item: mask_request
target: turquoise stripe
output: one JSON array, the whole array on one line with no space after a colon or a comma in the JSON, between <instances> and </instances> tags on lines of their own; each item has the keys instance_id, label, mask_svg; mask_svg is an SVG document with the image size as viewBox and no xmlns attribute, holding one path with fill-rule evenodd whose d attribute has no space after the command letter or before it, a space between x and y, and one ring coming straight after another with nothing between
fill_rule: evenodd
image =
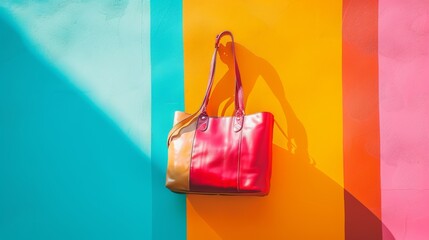
<instances>
[{"instance_id":1,"label":"turquoise stripe","mask_svg":"<svg viewBox=\"0 0 429 240\"><path fill-rule=\"evenodd\" d=\"M152 196L152 209L153 239L186 239L186 200L185 195L181 195L170 192L165 186L165 177L167 161L167 153L166 138L168 133L172 126L174 110L183 110L184 106L184 75L182 25L182 2L174 0L159 0L151 2L151 31L152 99L152 130L151 147L152 169L152 187L153 191Z\"/></svg>"},{"instance_id":2,"label":"turquoise stripe","mask_svg":"<svg viewBox=\"0 0 429 240\"><path fill-rule=\"evenodd\" d=\"M0 1L0 240L38 239L49 240L68 240L151 239L151 199L151 168L149 147L145 150L150 138L150 116L144 121L150 112L150 74L149 55L149 32L149 5L143 5L138 1L93 1L55 3L51 1Z\"/></svg>"}]
</instances>

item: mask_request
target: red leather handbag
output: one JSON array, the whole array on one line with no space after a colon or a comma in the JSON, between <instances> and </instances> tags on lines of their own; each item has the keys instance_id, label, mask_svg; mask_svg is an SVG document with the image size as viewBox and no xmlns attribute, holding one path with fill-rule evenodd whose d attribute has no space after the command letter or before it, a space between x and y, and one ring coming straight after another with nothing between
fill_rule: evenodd
<instances>
[{"instance_id":1,"label":"red leather handbag","mask_svg":"<svg viewBox=\"0 0 429 240\"><path fill-rule=\"evenodd\" d=\"M166 180L166 187L175 192L187 193L235 195L268 195L270 188L272 153L272 140L274 117L270 112L263 112L246 115L243 102L243 89L235 53L234 39L232 33L228 31L224 31L216 37L215 48L212 59L208 85L205 97L199 110L193 114L189 114L182 112L175 112L174 125L168 136L168 164ZM236 84L235 89L235 108L234 115L229 117L213 117L207 115L206 110L212 87L219 41L224 35L229 35L232 40L232 54L234 59Z\"/></svg>"}]
</instances>

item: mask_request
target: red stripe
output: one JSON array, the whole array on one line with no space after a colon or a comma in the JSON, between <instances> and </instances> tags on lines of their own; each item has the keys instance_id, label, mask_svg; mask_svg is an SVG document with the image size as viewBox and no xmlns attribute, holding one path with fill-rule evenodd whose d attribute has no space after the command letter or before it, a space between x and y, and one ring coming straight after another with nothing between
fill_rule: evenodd
<instances>
[{"instance_id":1,"label":"red stripe","mask_svg":"<svg viewBox=\"0 0 429 240\"><path fill-rule=\"evenodd\" d=\"M346 239L381 239L380 177L379 113L378 94L378 0L343 0L343 85L344 169L345 203L345 229Z\"/></svg>"}]
</instances>

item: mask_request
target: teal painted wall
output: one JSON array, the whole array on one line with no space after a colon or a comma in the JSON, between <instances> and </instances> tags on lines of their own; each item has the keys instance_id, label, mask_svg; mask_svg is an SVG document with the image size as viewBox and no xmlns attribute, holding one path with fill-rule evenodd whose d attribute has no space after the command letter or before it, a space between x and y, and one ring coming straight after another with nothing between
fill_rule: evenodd
<instances>
[{"instance_id":1,"label":"teal painted wall","mask_svg":"<svg viewBox=\"0 0 429 240\"><path fill-rule=\"evenodd\" d=\"M174 111L180 110L184 111L184 67L182 25L182 1L170 0L159 0L151 2L151 54L152 76L152 138L151 136L152 156L153 211L152 218L154 239L186 239L186 196L173 193L164 187L167 162L167 148L166 141L168 133L173 124Z\"/></svg>"},{"instance_id":2,"label":"teal painted wall","mask_svg":"<svg viewBox=\"0 0 429 240\"><path fill-rule=\"evenodd\" d=\"M1 1L0 6L0 239L152 239L152 175L150 159L151 100L150 61L150 7L148 1Z\"/></svg>"}]
</instances>

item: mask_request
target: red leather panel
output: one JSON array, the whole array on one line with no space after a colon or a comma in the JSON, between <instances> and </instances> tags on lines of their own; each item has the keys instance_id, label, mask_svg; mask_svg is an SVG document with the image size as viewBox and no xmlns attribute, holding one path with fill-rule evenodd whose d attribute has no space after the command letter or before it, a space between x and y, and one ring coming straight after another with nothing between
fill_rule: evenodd
<instances>
[{"instance_id":1,"label":"red leather panel","mask_svg":"<svg viewBox=\"0 0 429 240\"><path fill-rule=\"evenodd\" d=\"M225 194L244 193L256 193L253 195L266 195L269 191L269 184L271 173L271 162L272 134L274 118L271 113L263 112L244 116L243 128L239 131L234 131L235 122L233 117L221 117L223 118L210 117L203 127L196 130L191 162L190 173L190 191L193 192L221 193Z\"/></svg>"},{"instance_id":2,"label":"red leather panel","mask_svg":"<svg viewBox=\"0 0 429 240\"><path fill-rule=\"evenodd\" d=\"M270 185L272 157L272 143L274 118L272 114L264 112L264 113L257 114L245 117L242 132L241 150L239 172L239 183L238 187L240 192L260 192L262 196L268 194L270 189Z\"/></svg>"},{"instance_id":3,"label":"red leather panel","mask_svg":"<svg viewBox=\"0 0 429 240\"><path fill-rule=\"evenodd\" d=\"M233 131L233 117L214 118L210 117L207 123L206 130L199 128L196 130L191 161L190 174L190 191L201 192L237 192L237 179L239 148L241 137L241 131L237 132Z\"/></svg>"}]
</instances>

